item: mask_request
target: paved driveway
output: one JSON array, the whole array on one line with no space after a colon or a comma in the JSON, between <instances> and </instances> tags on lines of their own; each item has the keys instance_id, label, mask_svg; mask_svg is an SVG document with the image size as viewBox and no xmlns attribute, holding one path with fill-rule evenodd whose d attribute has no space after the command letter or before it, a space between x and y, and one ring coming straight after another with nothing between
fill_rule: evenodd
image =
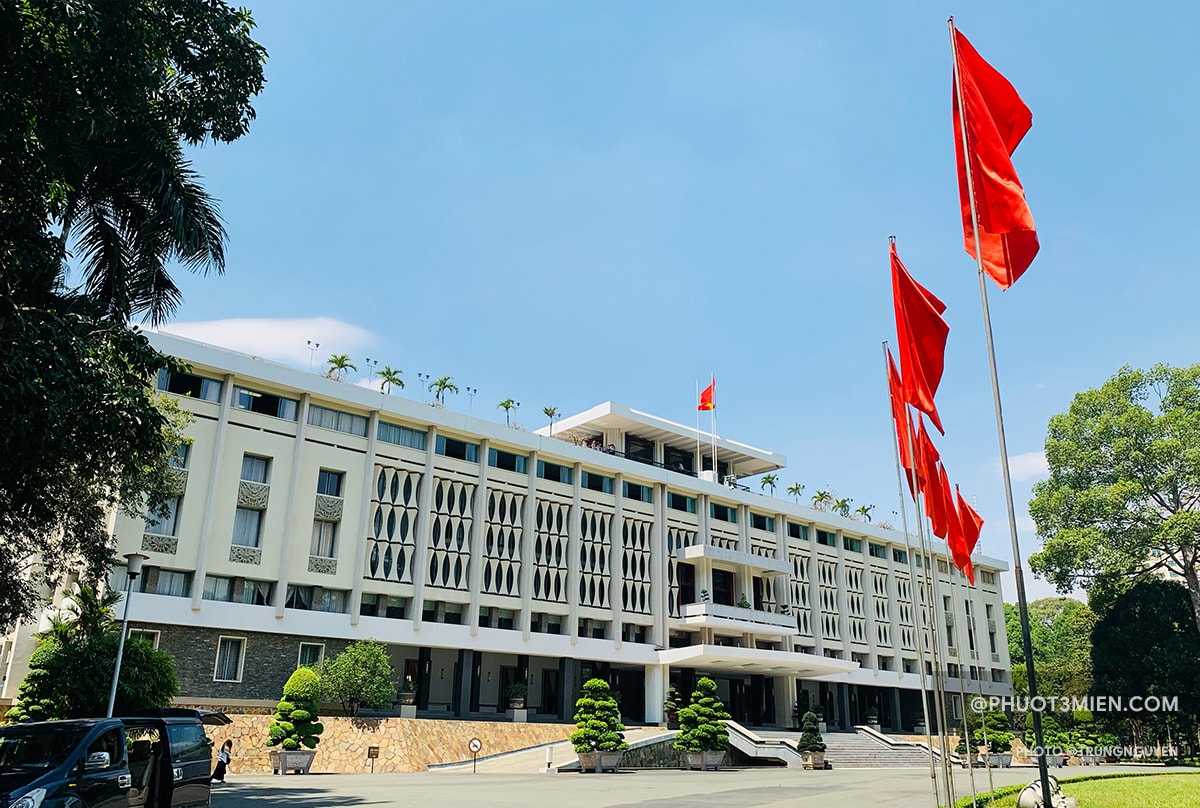
<instances>
[{"instance_id":1,"label":"paved driveway","mask_svg":"<svg viewBox=\"0 0 1200 808\"><path fill-rule=\"evenodd\" d=\"M228 784L214 788L213 808L278 808L352 806L412 806L416 808L479 806L483 808L625 808L630 805L669 808L676 806L717 805L728 808L793 808L798 805L818 805L824 808L918 808L933 805L927 769L851 769L820 772L758 768L704 773L673 770L643 770L609 774L508 774L457 772L430 772L407 774L320 775L277 777L230 777ZM994 770L995 786L1031 781L1037 776L1035 769ZM1065 769L1066 776L1096 773L1107 770L1134 770L1134 766ZM971 794L966 771L956 772L959 797ZM976 789L987 791L987 772L976 771Z\"/></svg>"}]
</instances>

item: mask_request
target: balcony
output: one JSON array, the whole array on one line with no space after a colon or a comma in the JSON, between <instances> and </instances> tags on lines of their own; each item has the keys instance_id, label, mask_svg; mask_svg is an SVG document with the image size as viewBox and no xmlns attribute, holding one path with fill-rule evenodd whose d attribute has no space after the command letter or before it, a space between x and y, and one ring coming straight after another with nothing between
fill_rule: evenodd
<instances>
[{"instance_id":1,"label":"balcony","mask_svg":"<svg viewBox=\"0 0 1200 808\"><path fill-rule=\"evenodd\" d=\"M791 636L799 633L794 616L765 611L711 603L693 603L684 605L682 621L685 625L769 636Z\"/></svg>"},{"instance_id":2,"label":"balcony","mask_svg":"<svg viewBox=\"0 0 1200 808\"><path fill-rule=\"evenodd\" d=\"M732 549L724 548L709 544L699 544L677 549L674 556L679 560L692 563L701 559L735 564L769 573L788 574L792 571L791 562Z\"/></svg>"}]
</instances>

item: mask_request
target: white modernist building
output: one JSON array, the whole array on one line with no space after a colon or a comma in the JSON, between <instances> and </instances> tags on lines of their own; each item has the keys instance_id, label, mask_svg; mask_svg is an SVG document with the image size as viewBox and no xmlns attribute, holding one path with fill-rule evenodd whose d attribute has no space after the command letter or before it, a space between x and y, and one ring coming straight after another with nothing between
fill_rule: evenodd
<instances>
[{"instance_id":1,"label":"white modernist building","mask_svg":"<svg viewBox=\"0 0 1200 808\"><path fill-rule=\"evenodd\" d=\"M626 720L658 723L669 684L686 694L700 675L714 677L734 718L750 725L792 726L796 710L820 706L831 726L850 727L874 711L885 728L906 730L921 722L919 644L925 635L919 604L927 572L939 582L929 595L952 693L1003 695L1011 692L998 559L976 556L979 587L973 588L947 564L943 546L924 557L904 534L751 491L736 480L784 468L783 456L718 437L714 472L708 435L698 458L696 430L609 401L534 433L172 336L157 333L152 342L191 368L157 380L193 417L190 445L178 455L180 495L162 521L114 517L118 554L141 552L150 557L129 604L133 631L176 656L183 702L247 706L275 700L289 672L364 637L385 643L399 675L416 682L418 715L476 717L505 712L507 686L525 683L529 720L569 720L582 680L602 675L619 690ZM4 697L14 696L29 646L27 635L10 638Z\"/></svg>"}]
</instances>

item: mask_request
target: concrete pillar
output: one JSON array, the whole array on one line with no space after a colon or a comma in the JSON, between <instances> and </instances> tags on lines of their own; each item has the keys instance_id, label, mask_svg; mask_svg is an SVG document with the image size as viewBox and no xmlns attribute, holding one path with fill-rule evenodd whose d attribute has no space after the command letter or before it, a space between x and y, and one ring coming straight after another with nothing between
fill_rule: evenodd
<instances>
[{"instance_id":1,"label":"concrete pillar","mask_svg":"<svg viewBox=\"0 0 1200 808\"><path fill-rule=\"evenodd\" d=\"M669 611L669 583L668 579L671 550L668 544L668 535L666 513L666 504L668 489L666 484L654 485L654 519L651 541L652 553L651 598L654 620L652 634L652 641L655 646L665 648L669 646L669 632L667 625Z\"/></svg>"},{"instance_id":2,"label":"concrete pillar","mask_svg":"<svg viewBox=\"0 0 1200 808\"><path fill-rule=\"evenodd\" d=\"M433 516L432 511L433 492L435 484L435 466L437 435L437 425L430 425L427 430L426 460L418 492L418 509L415 517L413 571L413 605L411 617L414 631L420 631L423 620L423 607L425 583L428 572L428 548L430 540Z\"/></svg>"},{"instance_id":3,"label":"concrete pillar","mask_svg":"<svg viewBox=\"0 0 1200 808\"><path fill-rule=\"evenodd\" d=\"M537 470L538 455L536 451L530 453L527 463L528 481L523 509L520 542L519 594L521 599L521 608L518 617L518 626L525 641L529 640L531 636L532 594L533 587L534 565L533 550L536 536ZM569 626L570 634L574 636L577 630L575 626Z\"/></svg>"},{"instance_id":4,"label":"concrete pillar","mask_svg":"<svg viewBox=\"0 0 1200 808\"><path fill-rule=\"evenodd\" d=\"M891 729L896 732L903 732L903 728L901 711L900 692L898 687L889 687L891 699L893 716Z\"/></svg>"},{"instance_id":5,"label":"concrete pillar","mask_svg":"<svg viewBox=\"0 0 1200 808\"><path fill-rule=\"evenodd\" d=\"M645 710L644 721L648 724L661 724L665 722L663 708L669 680L669 665L647 665L644 669L644 678Z\"/></svg>"},{"instance_id":6,"label":"concrete pillar","mask_svg":"<svg viewBox=\"0 0 1200 808\"><path fill-rule=\"evenodd\" d=\"M456 717L465 718L469 714L474 668L474 652L468 649L458 649L456 668L456 676L453 686L452 709Z\"/></svg>"},{"instance_id":7,"label":"concrete pillar","mask_svg":"<svg viewBox=\"0 0 1200 808\"><path fill-rule=\"evenodd\" d=\"M581 576L580 563L581 528L580 524L582 517L581 480L582 464L577 462L572 466L572 480L573 498L568 517L568 579L567 586L568 608L568 623L571 646L577 645L578 640L579 604L579 589Z\"/></svg>"},{"instance_id":8,"label":"concrete pillar","mask_svg":"<svg viewBox=\"0 0 1200 808\"><path fill-rule=\"evenodd\" d=\"M228 374L223 377L221 402L207 489L199 538L197 558L192 589L191 609L197 610L201 609L204 585L215 516L218 485L221 475L233 393L233 374ZM301 441L307 420L307 394L301 400L297 442ZM275 597L280 609L287 593L277 591ZM282 612L278 610L277 615L282 617Z\"/></svg>"},{"instance_id":9,"label":"concrete pillar","mask_svg":"<svg viewBox=\"0 0 1200 808\"><path fill-rule=\"evenodd\" d=\"M619 473L614 476L614 511L609 530L609 601L612 617L612 633L615 650L621 650L623 639L624 609L621 596L623 582L621 560L623 549L624 524L622 487L623 475Z\"/></svg>"},{"instance_id":10,"label":"concrete pillar","mask_svg":"<svg viewBox=\"0 0 1200 808\"><path fill-rule=\"evenodd\" d=\"M469 539L470 557L468 571L470 598L466 618L471 636L476 636L478 632L484 561L483 550L487 516L489 453L490 441L486 438L480 441L479 452L479 476L472 508L472 526Z\"/></svg>"},{"instance_id":11,"label":"concrete pillar","mask_svg":"<svg viewBox=\"0 0 1200 808\"><path fill-rule=\"evenodd\" d=\"M298 552L302 557L309 552L303 545L303 536L308 535L310 531L300 531L298 536L296 531L297 512L300 507L300 481L306 444L307 418L310 396L306 393L301 396L299 411L304 414L304 419L298 423L296 440L294 444L286 505L284 515L283 536L276 589L276 617L281 619L284 615L284 607L289 579L289 568L293 546L298 544ZM362 574L356 571L356 578L360 578ZM356 611L356 604L351 604L352 609ZM316 599L314 592L314 607Z\"/></svg>"},{"instance_id":12,"label":"concrete pillar","mask_svg":"<svg viewBox=\"0 0 1200 808\"><path fill-rule=\"evenodd\" d=\"M354 572L350 608L351 626L359 623L361 598L365 569L368 523L370 516L371 493L374 489L374 469L377 451L378 435L379 411L373 411L370 416L368 427L368 448L364 463L364 483L359 504L357 533L354 537L355 546L354 557ZM347 533L343 530L343 542Z\"/></svg>"}]
</instances>

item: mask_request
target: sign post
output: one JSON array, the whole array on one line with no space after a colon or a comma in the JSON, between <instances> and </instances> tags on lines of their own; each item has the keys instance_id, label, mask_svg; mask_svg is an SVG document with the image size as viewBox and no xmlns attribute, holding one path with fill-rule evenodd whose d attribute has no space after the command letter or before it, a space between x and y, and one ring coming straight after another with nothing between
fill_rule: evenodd
<instances>
[{"instance_id":1,"label":"sign post","mask_svg":"<svg viewBox=\"0 0 1200 808\"><path fill-rule=\"evenodd\" d=\"M479 752L482 748L482 742L477 738L472 738L469 742L468 746L472 756L472 770L473 774L476 772L477 758Z\"/></svg>"},{"instance_id":2,"label":"sign post","mask_svg":"<svg viewBox=\"0 0 1200 808\"><path fill-rule=\"evenodd\" d=\"M379 757L379 746L369 746L367 752L367 756L371 764L371 773L374 773L375 760Z\"/></svg>"}]
</instances>

